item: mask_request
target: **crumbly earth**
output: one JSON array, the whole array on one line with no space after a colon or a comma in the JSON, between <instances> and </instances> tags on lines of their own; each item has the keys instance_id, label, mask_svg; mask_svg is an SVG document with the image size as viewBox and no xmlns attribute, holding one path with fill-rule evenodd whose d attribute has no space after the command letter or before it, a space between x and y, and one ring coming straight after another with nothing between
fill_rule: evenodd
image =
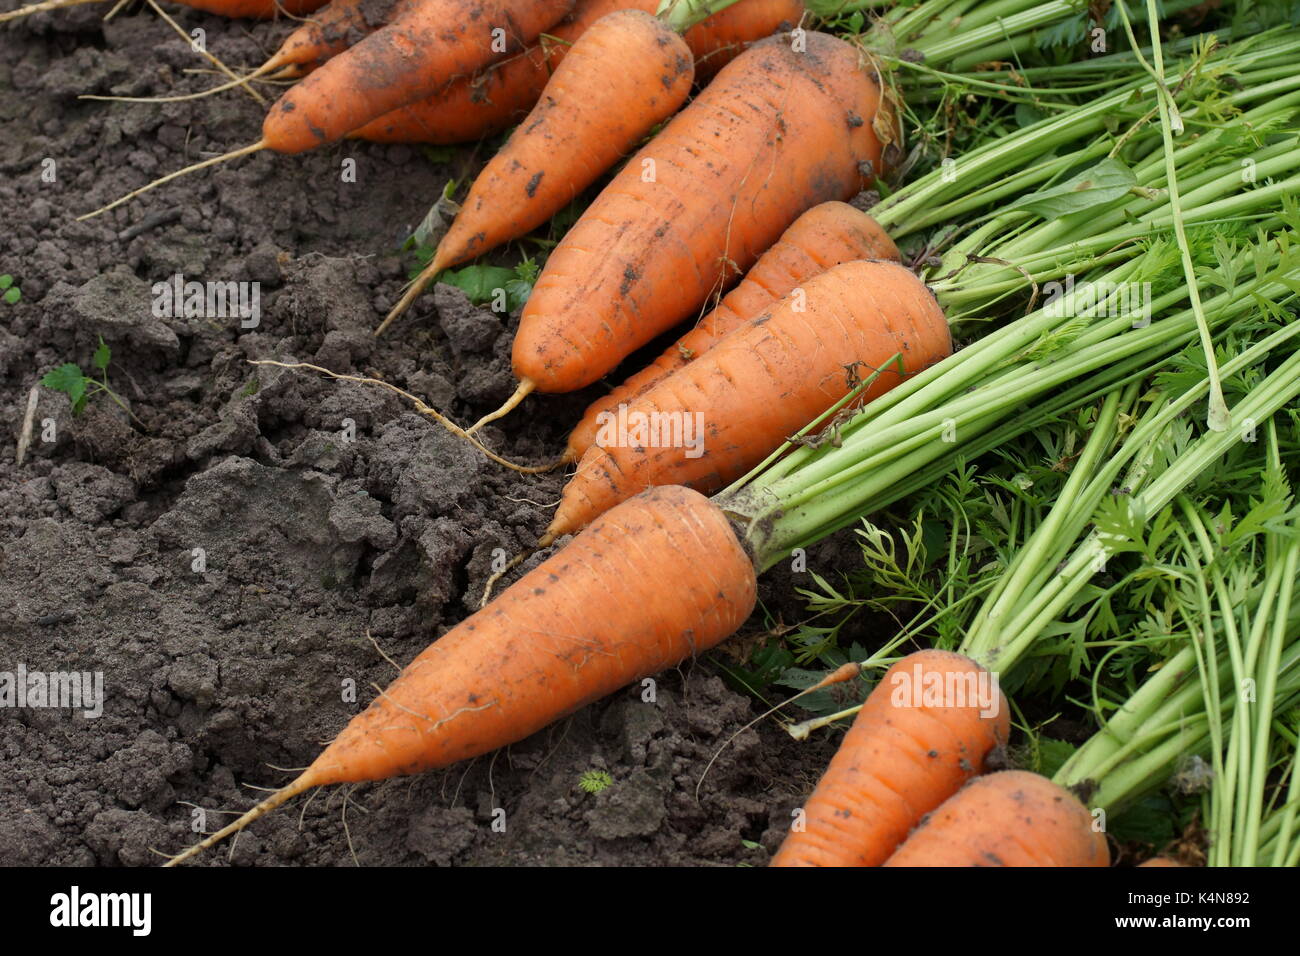
<instances>
[{"instance_id":1,"label":"crumbly earth","mask_svg":"<svg viewBox=\"0 0 1300 956\"><path fill-rule=\"evenodd\" d=\"M209 829L302 766L417 652L471 612L492 570L494 554L514 554L537 539L559 494L563 473L524 477L493 464L387 391L248 361L302 361L394 382L464 423L494 407L512 390L508 348L515 319L472 306L458 290L441 285L380 341L370 333L399 292L409 266L396 252L448 181L473 175L483 152L470 146L438 161L416 148L349 143L297 157L262 154L176 181L85 223L73 218L163 173L257 139L263 109L240 91L173 104L78 101L79 93L150 96L196 91L218 82L204 61L148 8L131 7L104 23L105 5L89 5L0 27L0 274L14 275L23 298L0 309L0 671L102 671L107 701L97 720L48 708L0 709L0 864L148 865L192 842L196 806ZM724 681L715 656L660 676L652 704L631 687L502 752L439 773L324 793L257 823L229 849L207 854L205 865L764 864L828 757L833 740L796 745L769 720L734 737L695 793L708 759L761 710ZM485 435L490 447L516 461L549 459L596 388L568 397L537 397ZM153 285L180 273L190 280L260 282L260 321L155 315ZM14 456L34 383L65 361L87 368L100 337L113 349L108 381L132 413L98 393L75 418L65 394L38 389L32 444L21 467ZM207 48L235 68L256 65L291 27L224 20L169 6L184 30L203 29ZM731 644L749 648L773 626L804 614L795 588L808 577L780 568L763 580L762 610ZM843 537L808 555L809 569L830 571L848 561ZM587 771L605 771L611 783L595 795L579 786ZM878 644L868 624L850 638Z\"/></svg>"}]
</instances>

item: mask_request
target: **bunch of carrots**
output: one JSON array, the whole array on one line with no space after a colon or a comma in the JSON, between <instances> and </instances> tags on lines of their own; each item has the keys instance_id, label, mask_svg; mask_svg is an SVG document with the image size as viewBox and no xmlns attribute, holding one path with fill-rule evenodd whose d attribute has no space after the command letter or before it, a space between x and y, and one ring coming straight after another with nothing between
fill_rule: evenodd
<instances>
[{"instance_id":1,"label":"bunch of carrots","mask_svg":"<svg viewBox=\"0 0 1300 956\"><path fill-rule=\"evenodd\" d=\"M343 140L458 142L518 128L479 176L429 264L378 329L396 320L436 275L535 229L624 162L549 256L523 312L513 351L517 392L469 433L506 414L531 394L573 391L602 380L639 348L693 316L701 320L661 356L590 408L561 457L578 469L540 546L575 536L486 607L431 644L287 786L171 862L186 859L315 786L389 778L450 765L514 742L614 690L706 651L740 628L755 607L758 572L1033 423L1107 394L1099 436L1114 428L1126 375L1149 374L1189 342L1205 348L1212 410L1222 406L1212 340L1232 306L1207 316L1189 258L1185 286L1158 299L1159 328L1134 329L1128 315L1083 331L1043 310L1009 321L1002 301L1036 284L1087 270L1121 282L1163 264L1145 244L1199 222L1251 216L1284 235L1271 217L1300 182L1296 141L1250 143L1263 186L1246 190L1215 147L1241 147L1226 129L1174 148L1172 124L1201 120L1188 92L1219 68L1258 80L1229 91L1238 135L1288 111L1300 93L1294 69L1300 38L1286 32L1228 52L1207 41L1166 74L1150 9L1154 69L1137 48L1112 92L960 158L959 182L938 171L907 184L868 215L846 203L902 160L902 110L890 67L903 44L933 69L964 69L1072 12L1069 3L1004 0L991 12L963 0L936 0L888 11L867 35L847 40L799 25L824 10L796 0L397 0L385 24L366 22L359 3L335 0L246 78L299 78L268 111L258 141L181 173L264 149L293 154ZM1109 851L1089 809L1056 782L1000 768L1010 729L1008 703L997 691L961 705L926 688L981 687L1034 643L1031 627L991 650L977 632L959 654L928 650L896 662L866 702L776 864L1108 865ZM896 242L909 233L977 212L925 281L902 263ZM671 422L688 413L704 415L704 453L695 457L664 436L609 437L612 422ZM993 317L1006 324L954 355L952 324ZM1252 410L1265 415L1300 392L1298 381L1288 376ZM1047 212L1065 195L1092 208L1086 222ZM1256 278L1261 295L1292 279L1266 271ZM952 421L964 436L960 451L936 436ZM1041 362L1049 337L1069 348Z\"/></svg>"},{"instance_id":2,"label":"bunch of carrots","mask_svg":"<svg viewBox=\"0 0 1300 956\"><path fill-rule=\"evenodd\" d=\"M1233 297L1176 311L1190 290L1181 286L1153 303L1159 321L1137 329L1128 313L1107 319L1083 335L1064 317L1043 310L1011 322L959 353L949 355L948 322L967 308L980 313L1020 284L1019 270L958 250L972 274L936 297L913 273L896 264L884 233L822 193L793 191L784 165L768 175L783 188L755 193L744 216L768 203L795 233L781 251L809 272L783 297L778 289L729 298L726 309L762 309L642 395L679 393L680 407L697 408L705 395L734 391L748 399L730 407L761 435L757 449L723 458L738 442L722 431L713 484L753 470L794 429L833 425L839 441L797 443L713 501L684 483L660 482L593 512L584 530L480 611L433 643L291 783L175 860L185 859L315 786L416 773L464 760L520 739L603 695L713 647L741 626L756 605L756 574L799 547L852 522L900 490L1008 433L1016 434L1160 364L1231 319ZM971 239L1011 251L1036 280L1095 268L1119 280L1170 263L1142 244L1192 221L1271 214L1297 180L1293 143L1263 144L1251 156L1271 182L1254 189L1223 173L1238 157L1215 157L1215 145L1242 148L1228 130L1172 151L1161 146L1171 114L1138 115L1129 131L1106 129L1107 116L1204 76L1208 65L1295 79L1289 63L1300 39L1289 33L1236 53L1207 43L1195 49L1177 83L1139 75L1107 101L1028 128L1011 143L971 155L969 181L1000 205ZM986 666L976 658L928 652L893 671L864 706L844 749L808 808L808 829L782 852L781 862L797 860L816 840L870 862L986 862L1105 865L1108 853L1087 809L1052 783L1019 773L990 773L1008 733L1006 701L982 708L890 698L894 677L913 667L913 684L979 682ZM699 152L709 131L735 122L708 92L742 90L754 62L807 98L855 88L839 105L878 101L878 89L846 43L808 34L809 58L796 61L785 38L760 42L732 62L659 136ZM595 377L589 339L634 341L629 305L643 273L626 265L622 276L576 272L593 305L600 290L626 283L603 324L582 335L554 323L557 352L533 338L536 375ZM1038 204L1055 190L1080 191L1069 175L1081 160L1104 161L1110 152L1136 157L1123 190L1088 194L1093 210L1088 229L1043 215ZM860 157L880 156L872 123L839 107L822 130L822 171L844 169L843 190L861 185ZM1244 86L1237 130L1250 129L1284 91ZM738 389L758 368L774 379L789 413ZM1027 813L1049 828L1040 850L1021 851L1008 837ZM1054 330L1077 338L1056 363L1041 363L1030 347ZM1265 415L1300 392L1300 383L1289 377L1252 411ZM648 200L635 224L623 228L646 239L665 223ZM893 198L897 209L913 196L951 197L941 176ZM1257 277L1260 293L1286 287L1291 263ZM971 436L960 450L936 438L949 419ZM699 288L666 305L647 292L635 313L676 309ZM894 364L894 390L864 407L857 402L877 387ZM598 199L589 227L571 237L610 229ZM636 188L626 170L618 175L602 197ZM751 155L781 148L768 125ZM1030 204L1005 206L1017 190L1037 189ZM1187 209L1169 198L1181 177ZM755 218L737 223L738 236L760 228ZM875 474L867 463L882 455L893 463ZM862 362L866 373L850 377L842 365ZM890 792L910 797L890 811ZM1183 121L1195 122L1195 109L1184 103ZM802 214L782 205L801 196ZM680 255L694 255L683 232ZM830 247L821 263L808 252ZM640 270L658 266L643 253ZM863 831L850 841L840 827Z\"/></svg>"}]
</instances>

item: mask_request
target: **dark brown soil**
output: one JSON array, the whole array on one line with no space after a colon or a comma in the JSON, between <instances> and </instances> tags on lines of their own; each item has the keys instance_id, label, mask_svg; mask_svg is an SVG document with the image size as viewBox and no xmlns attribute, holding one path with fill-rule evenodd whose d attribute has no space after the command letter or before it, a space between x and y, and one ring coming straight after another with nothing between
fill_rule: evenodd
<instances>
[{"instance_id":1,"label":"dark brown soil","mask_svg":"<svg viewBox=\"0 0 1300 956\"><path fill-rule=\"evenodd\" d=\"M311 758L395 673L380 651L402 664L469 612L483 590L496 548L511 555L537 539L564 476L522 477L495 466L382 390L247 363L255 358L310 361L341 372L382 375L465 423L495 406L511 391L509 322L442 285L377 344L370 333L403 284L406 266L395 252L450 177L462 179L476 167L472 148L439 165L416 149L351 143L298 157L259 155L170 184L95 220L73 218L162 173L257 139L263 110L240 92L162 106L80 101L81 92L146 96L200 90L217 79L182 71L208 66L150 10L131 8L103 24L104 7L86 6L0 28L0 272L16 277L23 300L0 308L0 669L102 671L107 701L99 719L39 708L0 709L0 863L147 865L191 842L192 806L239 811ZM632 687L503 752L436 774L328 793L260 822L207 864L764 864L834 743L793 744L770 722L740 735L712 768L697 801L695 787L710 756L759 709L725 684L708 657L660 678L654 704ZM150 288L179 272L188 279L261 283L261 323L245 329L237 318L156 318ZM87 369L99 336L113 348L109 382L129 402L135 421L100 394L75 418L65 395L41 389L33 446L20 468L14 454L32 385L48 370L70 360ZM485 435L492 448L516 461L545 461L594 391L561 398L538 398ZM290 25L232 22L171 8L184 29L203 28L208 48L236 67L258 64ZM763 583L766 620L798 618L797 576L780 570ZM809 556L810 569L833 573L843 540ZM613 783L594 796L578 786L586 771L606 770ZM763 633L757 614L737 644ZM340 175L346 159L356 160L355 183Z\"/></svg>"}]
</instances>

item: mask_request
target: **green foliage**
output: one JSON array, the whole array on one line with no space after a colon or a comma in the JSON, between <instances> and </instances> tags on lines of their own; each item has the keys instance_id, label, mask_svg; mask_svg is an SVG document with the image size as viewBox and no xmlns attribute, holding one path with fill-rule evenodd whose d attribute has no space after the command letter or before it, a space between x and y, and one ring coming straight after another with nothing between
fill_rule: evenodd
<instances>
[{"instance_id":1,"label":"green foliage","mask_svg":"<svg viewBox=\"0 0 1300 956\"><path fill-rule=\"evenodd\" d=\"M0 278L0 298L6 303L12 305L17 304L21 299L21 290L15 283L13 276L8 274L2 274Z\"/></svg>"},{"instance_id":2,"label":"green foliage","mask_svg":"<svg viewBox=\"0 0 1300 956\"><path fill-rule=\"evenodd\" d=\"M79 415L85 407L87 384L94 381L85 376L79 366L73 363L66 363L46 373L41 380L41 384L50 389L68 394L74 415Z\"/></svg>"},{"instance_id":3,"label":"green foliage","mask_svg":"<svg viewBox=\"0 0 1300 956\"><path fill-rule=\"evenodd\" d=\"M1022 209L1048 220L1060 218L1073 214L1095 215L1098 209L1128 195L1137 183L1135 175L1127 165L1115 158L1106 158L1090 169L1079 173L1064 182L1027 195L1010 204L1008 210Z\"/></svg>"},{"instance_id":4,"label":"green foliage","mask_svg":"<svg viewBox=\"0 0 1300 956\"><path fill-rule=\"evenodd\" d=\"M53 390L63 392L68 395L73 415L80 415L84 410L90 396L98 392L105 394L131 416L135 417L120 396L109 387L107 374L113 352L100 336L91 360L92 368L100 374L99 379L84 374L80 366L74 363L65 363L46 373L41 380L42 385Z\"/></svg>"},{"instance_id":5,"label":"green foliage","mask_svg":"<svg viewBox=\"0 0 1300 956\"><path fill-rule=\"evenodd\" d=\"M440 274L437 281L458 287L463 290L474 304L497 303L503 291L507 310L512 311L521 308L527 302L540 269L532 258L527 258L513 268L480 264L473 264L457 270L447 270Z\"/></svg>"},{"instance_id":6,"label":"green foliage","mask_svg":"<svg viewBox=\"0 0 1300 956\"><path fill-rule=\"evenodd\" d=\"M587 770L579 778L578 785L584 792L595 795L602 792L613 784L613 780L608 772L601 770Z\"/></svg>"}]
</instances>

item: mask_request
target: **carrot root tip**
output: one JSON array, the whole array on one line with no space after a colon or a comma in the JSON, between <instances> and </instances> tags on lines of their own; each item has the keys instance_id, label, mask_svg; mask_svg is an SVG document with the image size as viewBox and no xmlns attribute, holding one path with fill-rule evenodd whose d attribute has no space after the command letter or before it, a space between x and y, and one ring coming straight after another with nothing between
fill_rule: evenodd
<instances>
[{"instance_id":1,"label":"carrot root tip","mask_svg":"<svg viewBox=\"0 0 1300 956\"><path fill-rule=\"evenodd\" d=\"M187 848L166 861L163 867L174 867L230 836L240 832L254 821L276 809L291 799L316 785L307 771L291 782L249 810L227 826L211 834L201 841Z\"/></svg>"},{"instance_id":2,"label":"carrot root tip","mask_svg":"<svg viewBox=\"0 0 1300 956\"><path fill-rule=\"evenodd\" d=\"M536 386L531 379L523 379L516 390L508 400L498 409L484 416L469 429L466 434L472 435L479 431L484 425L501 418L513 411L525 398L535 390Z\"/></svg>"}]
</instances>

